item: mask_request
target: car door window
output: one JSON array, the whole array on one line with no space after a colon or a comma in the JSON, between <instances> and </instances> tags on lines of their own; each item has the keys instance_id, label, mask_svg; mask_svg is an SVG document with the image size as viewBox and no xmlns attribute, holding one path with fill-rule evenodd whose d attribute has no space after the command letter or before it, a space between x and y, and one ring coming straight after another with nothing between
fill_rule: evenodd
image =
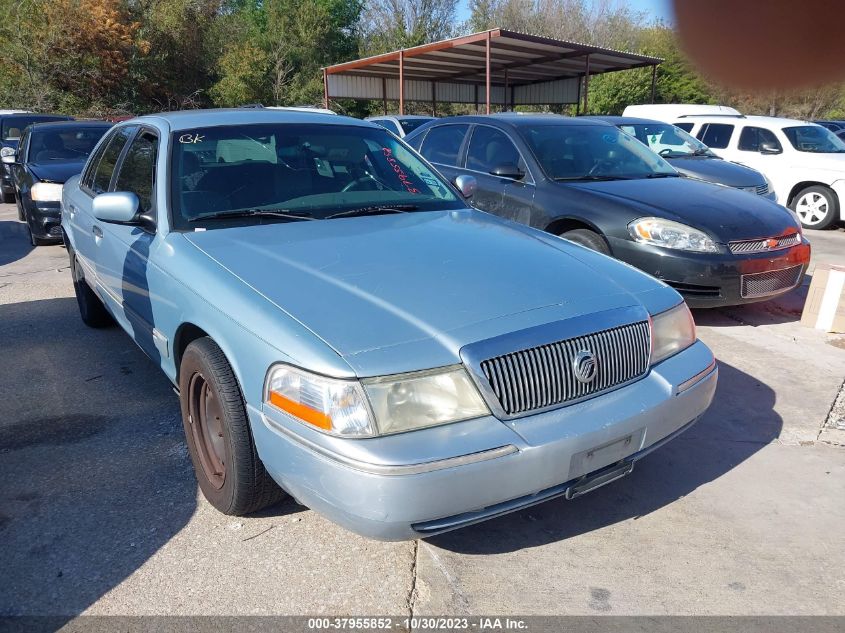
<instances>
[{"instance_id":1,"label":"car door window","mask_svg":"<svg viewBox=\"0 0 845 633\"><path fill-rule=\"evenodd\" d=\"M773 145L779 149L783 149L780 144L774 133L767 129L751 126L747 126L742 130L738 144L738 149L744 151L759 152L761 144L765 143Z\"/></svg>"},{"instance_id":2,"label":"car door window","mask_svg":"<svg viewBox=\"0 0 845 633\"><path fill-rule=\"evenodd\" d=\"M706 145L712 148L721 149L727 148L735 126L728 124L705 123L702 127L698 134L698 138Z\"/></svg>"},{"instance_id":3,"label":"car door window","mask_svg":"<svg viewBox=\"0 0 845 633\"><path fill-rule=\"evenodd\" d=\"M467 154L467 168L484 173L491 173L495 167L506 165L516 165L525 173L525 167L520 154L515 145L506 134L497 129L486 126L476 126L471 137Z\"/></svg>"},{"instance_id":4,"label":"car door window","mask_svg":"<svg viewBox=\"0 0 845 633\"><path fill-rule=\"evenodd\" d=\"M468 125L445 125L432 128L425 137L420 154L431 162L452 166L458 166L460 150L468 130Z\"/></svg>"},{"instance_id":5,"label":"car door window","mask_svg":"<svg viewBox=\"0 0 845 633\"><path fill-rule=\"evenodd\" d=\"M141 214L150 215L154 210L154 192L155 162L158 145L158 140L155 135L147 131L141 131L131 144L124 157L115 182L115 191L122 191L135 193L139 197Z\"/></svg>"},{"instance_id":6,"label":"car door window","mask_svg":"<svg viewBox=\"0 0 845 633\"><path fill-rule=\"evenodd\" d=\"M96 169L93 174L90 188L96 195L107 191L118 159L125 145L135 128L133 127L124 127L119 129L109 141L102 153Z\"/></svg>"},{"instance_id":7,"label":"car door window","mask_svg":"<svg viewBox=\"0 0 845 633\"><path fill-rule=\"evenodd\" d=\"M690 122L684 122L680 123L675 123L674 125L679 128L682 129L688 133L690 133L694 126L694 124Z\"/></svg>"}]
</instances>

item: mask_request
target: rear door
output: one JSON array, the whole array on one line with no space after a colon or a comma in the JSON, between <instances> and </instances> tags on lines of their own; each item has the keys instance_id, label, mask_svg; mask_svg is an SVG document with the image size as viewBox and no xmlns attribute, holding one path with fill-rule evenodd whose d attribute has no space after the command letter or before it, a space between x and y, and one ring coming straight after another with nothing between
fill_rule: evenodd
<instances>
[{"instance_id":1,"label":"rear door","mask_svg":"<svg viewBox=\"0 0 845 633\"><path fill-rule=\"evenodd\" d=\"M160 241L156 228L157 210L155 206L155 169L159 145L159 139L156 131L142 126L123 152L111 183L110 191L132 192L137 195L144 222L142 226L102 223L103 235L98 253L99 257L97 263L98 273L110 296L119 306L127 330L141 348L158 363L161 359L157 344L163 343L164 338L156 335L153 305L154 301L148 281L149 254L159 247Z\"/></svg>"},{"instance_id":2,"label":"rear door","mask_svg":"<svg viewBox=\"0 0 845 633\"><path fill-rule=\"evenodd\" d=\"M111 131L101 142L90 158L80 177L79 187L69 187L64 200L63 219L63 227L70 237L78 259L88 280L93 283L97 281L96 253L101 242L102 232L101 223L94 218L92 206L94 197L108 190L116 163L135 127L123 127ZM109 302L107 298L103 297L104 301Z\"/></svg>"}]
</instances>

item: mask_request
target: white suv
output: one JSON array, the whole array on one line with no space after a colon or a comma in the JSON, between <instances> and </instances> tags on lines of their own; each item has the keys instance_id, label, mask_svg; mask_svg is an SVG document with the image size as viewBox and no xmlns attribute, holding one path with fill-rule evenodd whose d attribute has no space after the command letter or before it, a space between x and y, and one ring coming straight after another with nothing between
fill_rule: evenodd
<instances>
[{"instance_id":1,"label":"white suv","mask_svg":"<svg viewBox=\"0 0 845 633\"><path fill-rule=\"evenodd\" d=\"M682 114L676 105L673 117L665 120L694 135L724 159L748 166L761 172L773 183L778 202L792 208L798 215L804 227L812 229L824 229L845 218L845 142L822 126L799 120L760 116L744 116L740 114ZM648 114L653 117L661 113L655 111Z\"/></svg>"}]
</instances>

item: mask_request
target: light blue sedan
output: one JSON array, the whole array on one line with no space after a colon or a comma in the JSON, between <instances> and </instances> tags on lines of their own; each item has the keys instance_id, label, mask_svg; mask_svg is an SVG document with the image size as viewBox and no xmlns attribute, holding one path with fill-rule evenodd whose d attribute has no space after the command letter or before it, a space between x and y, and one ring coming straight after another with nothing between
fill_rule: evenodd
<instances>
[{"instance_id":1,"label":"light blue sedan","mask_svg":"<svg viewBox=\"0 0 845 633\"><path fill-rule=\"evenodd\" d=\"M686 429L704 413L713 398L718 373L712 352L697 339L691 315L675 290L630 267L559 238L468 208L473 182L466 176L453 187L400 141L376 125L336 116L268 110L217 110L144 116L115 126L96 147L81 175L69 181L63 190L62 225L82 320L95 328L116 321L177 386L187 440L199 485L209 502L225 514L242 515L272 504L286 494L355 532L381 539L407 539L437 534L560 496L573 498L629 473L635 461Z\"/></svg>"}]
</instances>

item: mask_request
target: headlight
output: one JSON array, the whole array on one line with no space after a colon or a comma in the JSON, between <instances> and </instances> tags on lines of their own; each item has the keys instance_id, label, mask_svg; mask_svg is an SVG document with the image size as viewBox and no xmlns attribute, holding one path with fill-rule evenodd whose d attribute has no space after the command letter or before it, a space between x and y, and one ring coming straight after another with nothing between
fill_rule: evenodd
<instances>
[{"instance_id":1,"label":"headlight","mask_svg":"<svg viewBox=\"0 0 845 633\"><path fill-rule=\"evenodd\" d=\"M694 320L685 302L675 307L652 317L652 350L651 363L655 364L687 348L696 341L696 334Z\"/></svg>"},{"instance_id":2,"label":"headlight","mask_svg":"<svg viewBox=\"0 0 845 633\"><path fill-rule=\"evenodd\" d=\"M654 217L639 218L628 225L629 232L635 241L641 242L672 249L700 252L719 252L718 246L704 232L680 223L665 219Z\"/></svg>"},{"instance_id":3,"label":"headlight","mask_svg":"<svg viewBox=\"0 0 845 633\"><path fill-rule=\"evenodd\" d=\"M33 201L48 201L57 202L61 200L63 185L61 184L40 182L33 185L31 189L31 197Z\"/></svg>"},{"instance_id":4,"label":"headlight","mask_svg":"<svg viewBox=\"0 0 845 633\"><path fill-rule=\"evenodd\" d=\"M478 417L489 414L489 410L462 366L381 378L364 380L363 384L370 401L380 434L395 433Z\"/></svg>"},{"instance_id":5,"label":"headlight","mask_svg":"<svg viewBox=\"0 0 845 633\"><path fill-rule=\"evenodd\" d=\"M342 436L363 437L375 435L375 431L363 391L358 381L332 379L307 372L285 365L276 365L268 375L265 391L265 401L301 421L333 434Z\"/></svg>"},{"instance_id":6,"label":"headlight","mask_svg":"<svg viewBox=\"0 0 845 633\"><path fill-rule=\"evenodd\" d=\"M327 378L285 365L277 365L269 372L265 393L266 402L298 419L331 434L347 437L370 437L375 435L396 433L464 420L489 414L489 410L475 387L462 367L451 367L413 373L366 379L362 381Z\"/></svg>"}]
</instances>

